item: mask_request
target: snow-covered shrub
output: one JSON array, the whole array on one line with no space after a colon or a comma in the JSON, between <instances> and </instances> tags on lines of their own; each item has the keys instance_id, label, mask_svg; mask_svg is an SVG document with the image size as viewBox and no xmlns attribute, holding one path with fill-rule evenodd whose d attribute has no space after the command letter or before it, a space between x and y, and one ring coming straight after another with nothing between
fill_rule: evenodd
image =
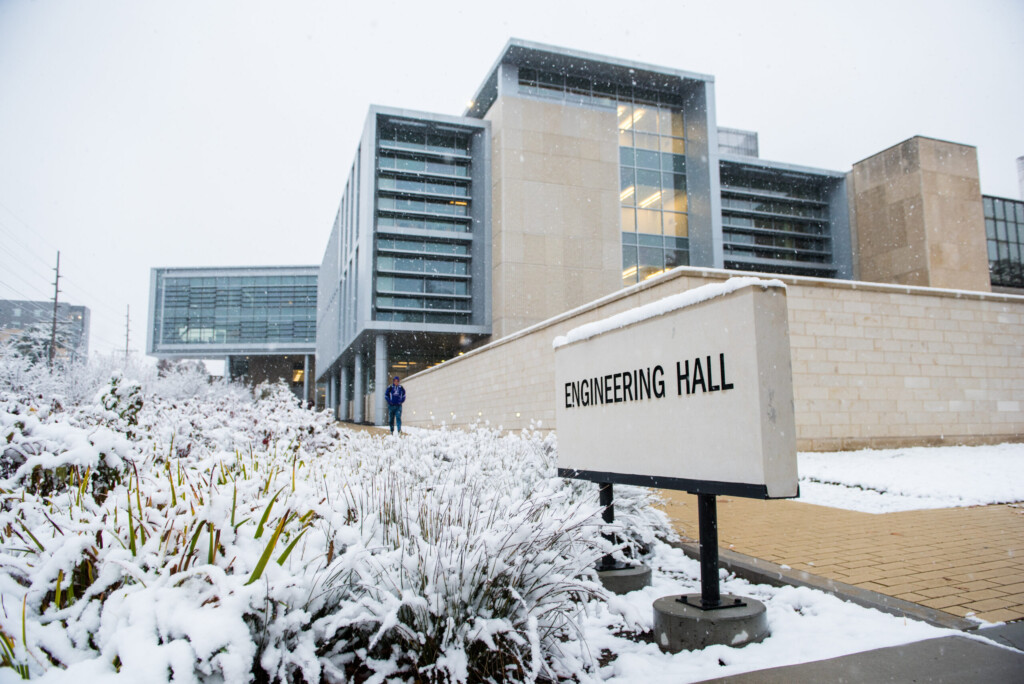
<instances>
[{"instance_id":1,"label":"snow-covered shrub","mask_svg":"<svg viewBox=\"0 0 1024 684\"><path fill-rule=\"evenodd\" d=\"M554 438L530 432L515 436L482 427L469 431L415 431L398 439L345 430L334 424L329 412L310 412L282 385L263 386L253 395L220 384L163 394L152 376L136 383L127 375L109 378L92 401L57 405L43 393L0 387L0 607L0 664L22 665L45 680L120 681L341 681L395 678L425 681L516 681L565 677L594 666L578 649L577 617L601 590L592 571L596 559L612 550L600 533L596 485L557 478ZM634 548L669 528L650 508L646 490L616 486L618 530Z\"/></svg>"}]
</instances>

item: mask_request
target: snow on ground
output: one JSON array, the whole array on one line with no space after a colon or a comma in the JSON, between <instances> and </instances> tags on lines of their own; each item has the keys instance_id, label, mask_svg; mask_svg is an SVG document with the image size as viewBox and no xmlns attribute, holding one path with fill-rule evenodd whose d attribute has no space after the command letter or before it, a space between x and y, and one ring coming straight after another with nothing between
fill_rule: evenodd
<instances>
[{"instance_id":1,"label":"snow on ground","mask_svg":"<svg viewBox=\"0 0 1024 684\"><path fill-rule=\"evenodd\" d=\"M918 622L893 616L845 602L829 594L807 588L754 585L721 572L721 592L754 598L765 604L771 633L765 641L738 649L722 645L674 654L663 653L655 644L642 642L616 632L626 626L649 630L653 622L652 602L663 596L699 592L699 562L684 555L680 549L658 543L647 563L655 570L652 585L643 590L610 599L607 604L591 604L584 622L585 642L595 654L605 650L616 654L617 658L600 670L599 677L610 682L635 682L645 684L693 682L768 668L819 660L957 633Z\"/></svg>"},{"instance_id":2,"label":"snow on ground","mask_svg":"<svg viewBox=\"0 0 1024 684\"><path fill-rule=\"evenodd\" d=\"M870 513L883 513L926 509L973 506L1024 501L1024 444L1003 444L994 446L913 448L824 453L800 453L798 457L801 502Z\"/></svg>"},{"instance_id":3,"label":"snow on ground","mask_svg":"<svg viewBox=\"0 0 1024 684\"><path fill-rule=\"evenodd\" d=\"M596 485L556 477L556 439L529 431L514 435L491 430L413 430L399 438L337 428L329 414L303 411L285 389L259 388L255 399L238 388L211 389L179 378L174 393L117 378L83 401L60 400L36 378L0 356L0 647L0 657L44 682L245 682L259 669L272 681L408 681L419 679L534 681L537 676L586 682L685 682L843 655L943 635L947 631L863 608L809 588L755 586L723 574L722 591L756 598L766 603L772 635L763 643L665 655L650 640L655 598L699 591L699 564L660 540L674 533L646 489L616 487L616 529L655 570L653 586L626 596L608 596L591 569L610 548L604 539ZM891 499L903 480L923 479L921 490L937 497L937 449L927 460L904 471L863 464L844 474L837 454L801 456L804 476L876 487ZM1024 480L1011 463L1022 460L1016 446L968 452L972 463L999 470L1004 483ZM880 476L876 481L854 479L859 470ZM0 666L0 682L10 681L13 670Z\"/></svg>"}]
</instances>

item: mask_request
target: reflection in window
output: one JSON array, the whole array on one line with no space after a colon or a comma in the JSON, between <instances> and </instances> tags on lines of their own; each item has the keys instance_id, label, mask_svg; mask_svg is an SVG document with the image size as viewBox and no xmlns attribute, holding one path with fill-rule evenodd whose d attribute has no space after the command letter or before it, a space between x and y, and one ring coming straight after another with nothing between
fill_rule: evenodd
<instances>
[{"instance_id":1,"label":"reflection in window","mask_svg":"<svg viewBox=\"0 0 1024 684\"><path fill-rule=\"evenodd\" d=\"M621 228L623 232L623 285L629 285L657 275L676 266L688 264L687 199L685 172L685 139L682 113L675 108L634 101L620 101L617 105L620 147L620 178ZM676 239L684 240L677 246Z\"/></svg>"},{"instance_id":2,"label":"reflection in window","mask_svg":"<svg viewBox=\"0 0 1024 684\"><path fill-rule=\"evenodd\" d=\"M1024 201L984 196L983 201L991 282L993 286L1024 288Z\"/></svg>"}]
</instances>

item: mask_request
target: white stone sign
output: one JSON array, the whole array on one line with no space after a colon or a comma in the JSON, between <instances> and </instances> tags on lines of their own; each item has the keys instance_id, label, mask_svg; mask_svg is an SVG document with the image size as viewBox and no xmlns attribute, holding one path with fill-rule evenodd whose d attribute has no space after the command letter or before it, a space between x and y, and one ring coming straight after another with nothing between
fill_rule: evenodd
<instances>
[{"instance_id":1,"label":"white stone sign","mask_svg":"<svg viewBox=\"0 0 1024 684\"><path fill-rule=\"evenodd\" d=\"M555 342L559 475L603 482L644 485L692 492L764 498L790 498L798 495L792 380L785 286L780 281L737 278L695 289L575 329Z\"/></svg>"}]
</instances>

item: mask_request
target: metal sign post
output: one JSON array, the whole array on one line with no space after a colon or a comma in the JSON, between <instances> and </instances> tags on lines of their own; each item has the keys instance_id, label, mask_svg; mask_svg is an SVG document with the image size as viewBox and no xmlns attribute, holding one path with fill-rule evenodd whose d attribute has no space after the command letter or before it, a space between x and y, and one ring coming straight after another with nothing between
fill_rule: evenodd
<instances>
[{"instance_id":1,"label":"metal sign post","mask_svg":"<svg viewBox=\"0 0 1024 684\"><path fill-rule=\"evenodd\" d=\"M701 570L701 594L699 602L694 595L680 596L677 601L705 610L713 610L737 607L747 605L740 599L735 598L730 601L722 601L719 582L719 559L716 498L714 494L698 494L699 546Z\"/></svg>"},{"instance_id":2,"label":"metal sign post","mask_svg":"<svg viewBox=\"0 0 1024 684\"><path fill-rule=\"evenodd\" d=\"M769 633L764 605L753 599L742 600L720 592L716 495L769 499L798 497L794 404L785 284L779 281L737 278L676 294L575 328L553 341L555 359L556 419L559 443L558 475L599 483L604 522L613 522L612 483L685 491L698 496L701 593L655 600L655 632L660 647L671 652L717 643L735 646L763 639ZM630 570L606 569L600 574L607 589L610 577ZM598 569L615 567L610 554L603 559ZM687 457L678 454L681 443L687 445Z\"/></svg>"}]
</instances>

